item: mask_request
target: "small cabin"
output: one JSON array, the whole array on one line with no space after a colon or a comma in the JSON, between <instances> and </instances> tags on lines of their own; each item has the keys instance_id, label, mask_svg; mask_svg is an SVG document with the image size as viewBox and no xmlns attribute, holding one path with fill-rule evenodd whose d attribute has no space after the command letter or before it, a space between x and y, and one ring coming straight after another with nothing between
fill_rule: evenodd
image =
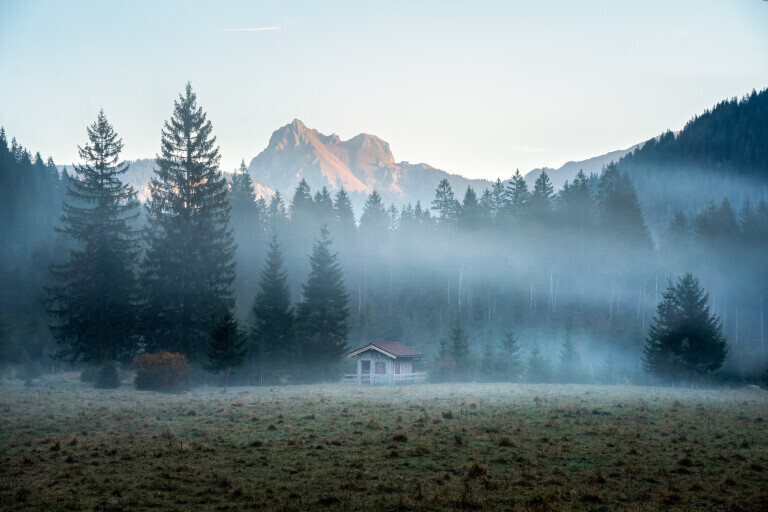
<instances>
[{"instance_id":1,"label":"small cabin","mask_svg":"<svg viewBox=\"0 0 768 512\"><path fill-rule=\"evenodd\" d=\"M371 343L347 354L347 358L357 358L357 373L345 375L345 380L354 381L359 385L377 385L408 384L424 379L426 374L422 372L416 374L413 370L413 362L422 358L424 354L399 342L389 342L385 343Z\"/></svg>"}]
</instances>

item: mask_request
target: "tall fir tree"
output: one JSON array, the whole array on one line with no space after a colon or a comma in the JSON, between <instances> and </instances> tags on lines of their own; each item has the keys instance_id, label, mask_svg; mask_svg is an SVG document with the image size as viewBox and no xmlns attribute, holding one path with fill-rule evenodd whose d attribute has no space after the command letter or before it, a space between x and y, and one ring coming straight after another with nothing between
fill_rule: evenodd
<instances>
[{"instance_id":1,"label":"tall fir tree","mask_svg":"<svg viewBox=\"0 0 768 512\"><path fill-rule=\"evenodd\" d=\"M199 359L206 344L212 324L234 305L232 283L235 277L234 244L229 224L230 208L226 182L218 168L220 157L211 123L199 105L191 84L187 84L185 91L174 104L174 112L162 130L161 155L156 158L157 168L150 184L150 197L147 207L147 249L143 267L143 280L146 294L144 314L145 338L148 350L164 349L185 354L192 362Z\"/></svg>"},{"instance_id":2,"label":"tall fir tree","mask_svg":"<svg viewBox=\"0 0 768 512\"><path fill-rule=\"evenodd\" d=\"M337 368L348 348L347 344L349 305L349 297L345 289L342 270L337 261L338 254L330 252L331 241L327 227L323 226L320 230L320 238L316 240L310 258L311 269L306 283L302 285L303 299L298 306L298 330L299 346L304 364L305 380L335 380Z\"/></svg>"},{"instance_id":3,"label":"tall fir tree","mask_svg":"<svg viewBox=\"0 0 768 512\"><path fill-rule=\"evenodd\" d=\"M138 203L134 189L121 181L120 176L128 170L127 164L119 162L119 155L124 145L101 110L96 121L87 128L88 142L84 147L78 147L83 164L75 166L75 174L68 181L67 200L63 206L62 226L57 230L74 242L68 260L62 264L52 265L51 270L58 284L51 289L53 323L52 330L61 347L60 356L70 361L82 361L90 363L129 359L138 348L137 320L139 292L135 269L139 254L138 235L132 224L138 215Z\"/></svg>"},{"instance_id":4,"label":"tall fir tree","mask_svg":"<svg viewBox=\"0 0 768 512\"><path fill-rule=\"evenodd\" d=\"M295 333L295 316L292 308L286 273L283 269L283 260L277 235L273 234L268 255L264 267L261 271L259 290L252 303L253 324L251 334L251 359L259 376L259 381L278 382L286 381L292 377L298 357Z\"/></svg>"}]
</instances>

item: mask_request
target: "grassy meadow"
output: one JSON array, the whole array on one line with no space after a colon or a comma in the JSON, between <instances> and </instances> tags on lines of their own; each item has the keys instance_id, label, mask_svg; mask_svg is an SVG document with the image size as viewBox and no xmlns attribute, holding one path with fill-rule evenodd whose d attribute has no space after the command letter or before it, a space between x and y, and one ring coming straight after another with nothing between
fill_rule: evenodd
<instances>
[{"instance_id":1,"label":"grassy meadow","mask_svg":"<svg viewBox=\"0 0 768 512\"><path fill-rule=\"evenodd\" d=\"M483 510L768 510L768 393L761 391L506 384L420 385L391 388L362 388L346 385L232 388L226 396L217 389L199 389L178 395L133 391L127 383L118 391L97 391L71 381L47 390L0 386L0 509L7 510Z\"/></svg>"}]
</instances>

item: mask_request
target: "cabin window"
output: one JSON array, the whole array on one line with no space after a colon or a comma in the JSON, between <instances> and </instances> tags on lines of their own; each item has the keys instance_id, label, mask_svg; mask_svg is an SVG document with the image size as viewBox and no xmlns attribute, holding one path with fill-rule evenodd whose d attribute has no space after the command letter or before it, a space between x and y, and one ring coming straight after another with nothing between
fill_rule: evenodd
<instances>
[{"instance_id":1,"label":"cabin window","mask_svg":"<svg viewBox=\"0 0 768 512\"><path fill-rule=\"evenodd\" d=\"M385 374L385 363L383 362L377 362L375 365L375 373L378 374Z\"/></svg>"}]
</instances>

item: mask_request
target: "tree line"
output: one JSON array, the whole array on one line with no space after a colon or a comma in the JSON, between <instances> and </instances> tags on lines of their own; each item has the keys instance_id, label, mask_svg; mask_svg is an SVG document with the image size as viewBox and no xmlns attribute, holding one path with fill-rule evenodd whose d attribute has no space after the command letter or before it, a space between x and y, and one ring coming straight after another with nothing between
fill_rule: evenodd
<instances>
[{"instance_id":1,"label":"tree line","mask_svg":"<svg viewBox=\"0 0 768 512\"><path fill-rule=\"evenodd\" d=\"M346 348L374 341L400 341L426 352L430 371L444 379L643 381L643 362L653 318L668 282L693 271L711 293L710 310L720 318L731 349L723 373L734 378L753 378L763 370L765 351L763 300L766 293L765 257L768 253L768 207L762 198L744 203L738 215L726 199L689 218L679 211L654 243L630 176L613 163L597 175L579 174L556 193L544 172L530 189L518 170L512 178L479 193L469 187L459 199L447 179L438 183L431 204L386 205L373 189L358 220L345 191L312 190L302 181L287 202L278 191L268 199L257 199L244 163L227 181L219 170L219 156L210 124L188 86L165 125L148 203L142 209L133 190L118 181L124 168L117 159L121 143L102 114L89 131L74 178L35 158L2 137L3 182L10 178L6 169L34 168L46 186L20 187L24 194L39 194L39 211L27 214L19 203L2 204L25 223L8 222L2 226L15 252L4 255L3 279L26 279L2 297L8 303L36 305L24 314L36 321L37 359L54 351L45 333L45 307L53 315L58 354L72 361L124 360L139 350L174 350L201 364L210 358L213 329L230 313L248 333L245 367L233 377L247 382L296 382L336 378ZM5 316L4 348L20 345L22 326ZM48 255L35 265L21 249L25 244ZM101 330L120 329L115 336L90 329L86 337L74 334L97 321ZM98 211L113 216L109 222L90 224L86 217ZM66 247L71 258L53 261L54 247ZM95 191L106 194L104 202L82 203ZM88 277L76 294L72 284L77 275ZM19 363L18 351L8 349L4 360ZM61 223L53 205L65 204ZM99 282L92 273L98 271L110 278ZM94 307L89 313L77 311L85 303ZM52 302L42 300L48 288Z\"/></svg>"}]
</instances>

